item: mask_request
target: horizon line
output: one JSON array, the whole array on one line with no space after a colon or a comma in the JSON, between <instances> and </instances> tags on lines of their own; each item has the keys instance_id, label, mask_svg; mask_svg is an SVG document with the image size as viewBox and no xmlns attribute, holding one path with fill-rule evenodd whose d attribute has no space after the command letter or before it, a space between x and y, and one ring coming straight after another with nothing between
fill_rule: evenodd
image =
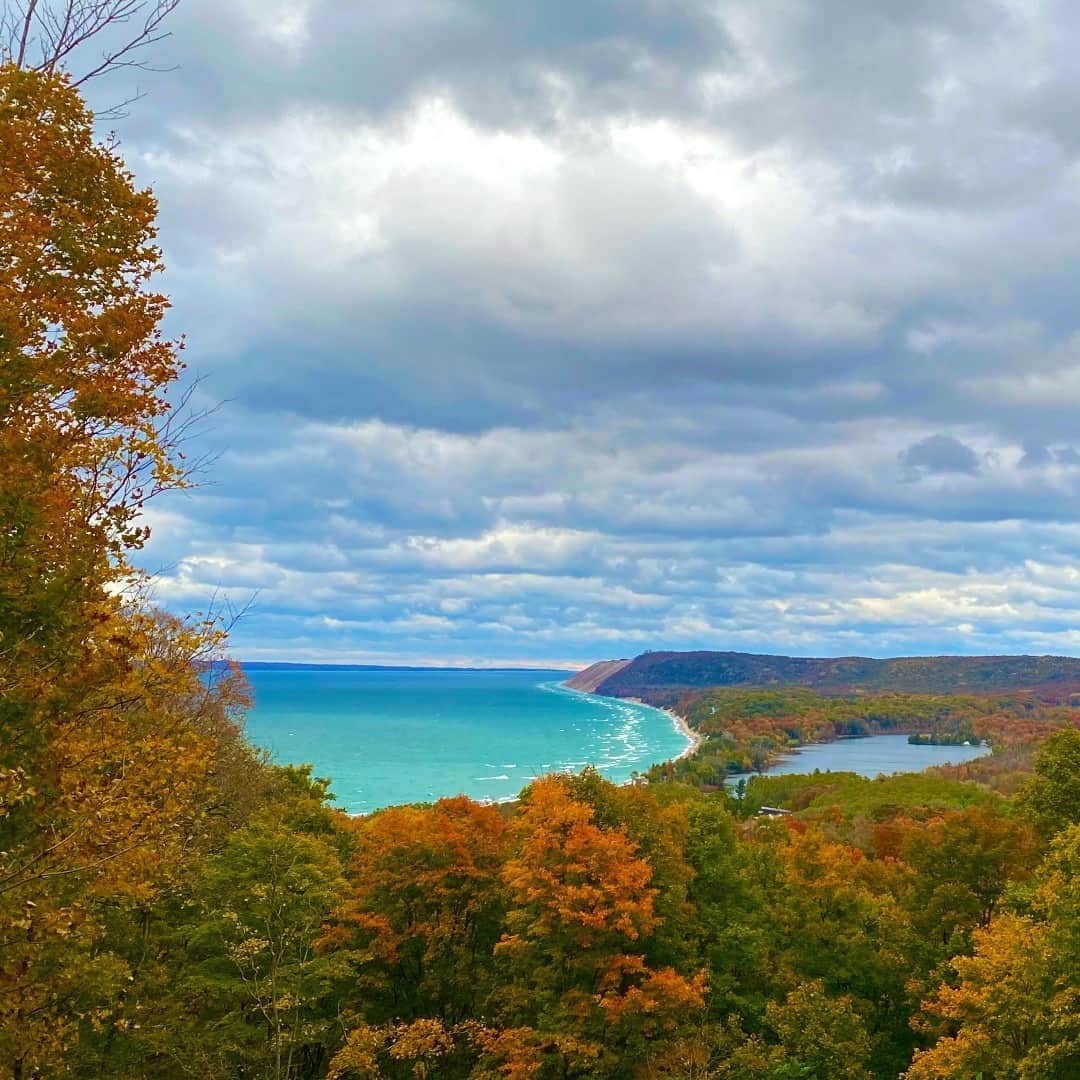
<instances>
[{"instance_id":1,"label":"horizon line","mask_svg":"<svg viewBox=\"0 0 1080 1080\"><path fill-rule=\"evenodd\" d=\"M577 671L589 665L568 665L556 663L540 663L524 664L497 662L486 664L451 663L447 664L406 662L387 662L383 663L357 662L258 660L245 660L238 658L227 658L213 663L223 664L233 660L242 667L253 668L283 668L375 670L452 671L505 671L509 670L532 671Z\"/></svg>"}]
</instances>

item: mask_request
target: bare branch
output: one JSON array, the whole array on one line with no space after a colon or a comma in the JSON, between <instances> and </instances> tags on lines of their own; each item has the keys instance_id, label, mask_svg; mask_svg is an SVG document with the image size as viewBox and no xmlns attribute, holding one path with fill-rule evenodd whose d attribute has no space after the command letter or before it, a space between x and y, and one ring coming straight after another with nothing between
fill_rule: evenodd
<instances>
[{"instance_id":1,"label":"bare branch","mask_svg":"<svg viewBox=\"0 0 1080 1080\"><path fill-rule=\"evenodd\" d=\"M161 23L179 6L180 0L159 0L145 20L142 29L122 46L111 52L104 53L102 60L96 67L74 81L74 85L78 86L95 77L117 67L135 67L150 71L166 69L155 69L142 62L124 59L137 51L171 36L168 32L160 31ZM145 4L137 4L135 10L141 9Z\"/></svg>"},{"instance_id":2,"label":"bare branch","mask_svg":"<svg viewBox=\"0 0 1080 1080\"><path fill-rule=\"evenodd\" d=\"M24 65L27 50L30 40L30 32L39 0L29 0L23 19L22 33L17 54L16 63L20 66Z\"/></svg>"},{"instance_id":3,"label":"bare branch","mask_svg":"<svg viewBox=\"0 0 1080 1080\"><path fill-rule=\"evenodd\" d=\"M171 70L152 66L141 52L171 35L162 26L182 0L0 0L0 55L27 69L50 73L62 70L72 75L72 83L76 86L114 70L132 68L149 71ZM81 73L71 70L70 59L86 44L101 35L106 44L98 60ZM108 116L123 115L120 111L135 97L108 111Z\"/></svg>"},{"instance_id":4,"label":"bare branch","mask_svg":"<svg viewBox=\"0 0 1080 1080\"><path fill-rule=\"evenodd\" d=\"M144 91L137 90L135 94L116 104L105 109L96 109L95 116L100 121L112 121L126 118L129 114L127 107L142 99L147 95Z\"/></svg>"}]
</instances>

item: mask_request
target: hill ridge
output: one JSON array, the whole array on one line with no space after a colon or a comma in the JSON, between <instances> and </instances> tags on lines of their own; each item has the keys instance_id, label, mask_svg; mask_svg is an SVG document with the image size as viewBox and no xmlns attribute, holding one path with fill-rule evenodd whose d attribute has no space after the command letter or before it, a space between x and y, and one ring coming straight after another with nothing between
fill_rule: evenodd
<instances>
[{"instance_id":1,"label":"hill ridge","mask_svg":"<svg viewBox=\"0 0 1080 1080\"><path fill-rule=\"evenodd\" d=\"M643 697L660 692L685 691L719 687L769 687L802 686L828 693L851 691L891 691L911 693L1000 693L1054 689L1060 696L1074 684L1080 690L1080 658L1053 655L911 656L879 659L855 656L833 657L792 657L783 655L703 650L686 652L662 651L646 652L628 662L612 661L596 663L567 682L572 687L615 697ZM615 667L605 672L604 663Z\"/></svg>"}]
</instances>

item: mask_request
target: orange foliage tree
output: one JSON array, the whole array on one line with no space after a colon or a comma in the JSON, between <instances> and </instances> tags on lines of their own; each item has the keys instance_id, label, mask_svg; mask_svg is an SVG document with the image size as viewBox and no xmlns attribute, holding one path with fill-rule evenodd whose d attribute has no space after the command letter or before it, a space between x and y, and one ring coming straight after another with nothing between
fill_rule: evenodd
<instances>
[{"instance_id":1,"label":"orange foliage tree","mask_svg":"<svg viewBox=\"0 0 1080 1080\"><path fill-rule=\"evenodd\" d=\"M461 797L439 800L433 807L395 806L357 823L356 850L350 870L351 895L320 943L323 949L347 949L356 973L356 984L343 990L343 997L366 1021L409 1021L432 1017L452 1026L475 1016L491 989L493 948L500 935L504 892L500 873L506 853L506 827L497 809Z\"/></svg>"},{"instance_id":2,"label":"orange foliage tree","mask_svg":"<svg viewBox=\"0 0 1080 1080\"><path fill-rule=\"evenodd\" d=\"M593 808L572 798L570 783L552 775L535 782L524 795L524 805L513 825L518 847L503 872L511 896L505 933L496 950L508 963L510 978L501 995L502 1009L523 1029L514 1040L515 1050L492 1044L488 1054L505 1069L512 1068L516 1056L538 1070L557 1068L560 1075L631 1075L634 1067L671 1037L679 1024L696 1016L704 1008L704 976L688 978L670 968L650 969L643 960L644 942L659 926L651 866L640 855L624 828L602 828L595 822Z\"/></svg>"},{"instance_id":3,"label":"orange foliage tree","mask_svg":"<svg viewBox=\"0 0 1080 1080\"><path fill-rule=\"evenodd\" d=\"M678 1026L700 1018L704 1005L704 977L689 978L669 966L650 966L646 959L660 923L653 867L622 824L599 824L595 807L573 797L577 787L587 791L611 813L629 809L646 832L645 810L599 778L547 777L530 786L508 828L500 811L462 798L441 800L431 807L393 807L357 824L351 896L319 944L325 950L345 950L357 976L342 992L353 1030L331 1064L331 1076L461 1075L484 1077L629 1076L645 1062L657 1069L684 1048L675 1045ZM676 895L681 895L680 875L667 868L664 875ZM669 817L654 805L658 830L671 828Z\"/></svg>"}]
</instances>

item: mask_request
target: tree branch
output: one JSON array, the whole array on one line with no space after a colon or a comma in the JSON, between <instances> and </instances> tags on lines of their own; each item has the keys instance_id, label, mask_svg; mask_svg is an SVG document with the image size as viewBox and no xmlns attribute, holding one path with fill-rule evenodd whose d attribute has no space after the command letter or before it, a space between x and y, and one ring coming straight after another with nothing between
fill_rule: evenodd
<instances>
[{"instance_id":1,"label":"tree branch","mask_svg":"<svg viewBox=\"0 0 1080 1080\"><path fill-rule=\"evenodd\" d=\"M136 68L149 71L170 70L155 67L133 55L171 35L162 28L165 21L179 5L182 0L24 0L0 0L0 34L7 45L0 45L0 51L19 67L47 73L68 69L70 56L91 40L134 21L137 29L127 35L113 37L114 43L103 51L99 61L83 73L73 77L72 84L77 86L117 68ZM40 54L35 63L29 58L33 47ZM112 116L133 98L108 111Z\"/></svg>"},{"instance_id":2,"label":"tree branch","mask_svg":"<svg viewBox=\"0 0 1080 1080\"><path fill-rule=\"evenodd\" d=\"M30 38L30 32L36 9L40 0L29 0L28 6L24 16L22 33L16 60L17 65L21 67L25 64L26 54Z\"/></svg>"}]
</instances>

